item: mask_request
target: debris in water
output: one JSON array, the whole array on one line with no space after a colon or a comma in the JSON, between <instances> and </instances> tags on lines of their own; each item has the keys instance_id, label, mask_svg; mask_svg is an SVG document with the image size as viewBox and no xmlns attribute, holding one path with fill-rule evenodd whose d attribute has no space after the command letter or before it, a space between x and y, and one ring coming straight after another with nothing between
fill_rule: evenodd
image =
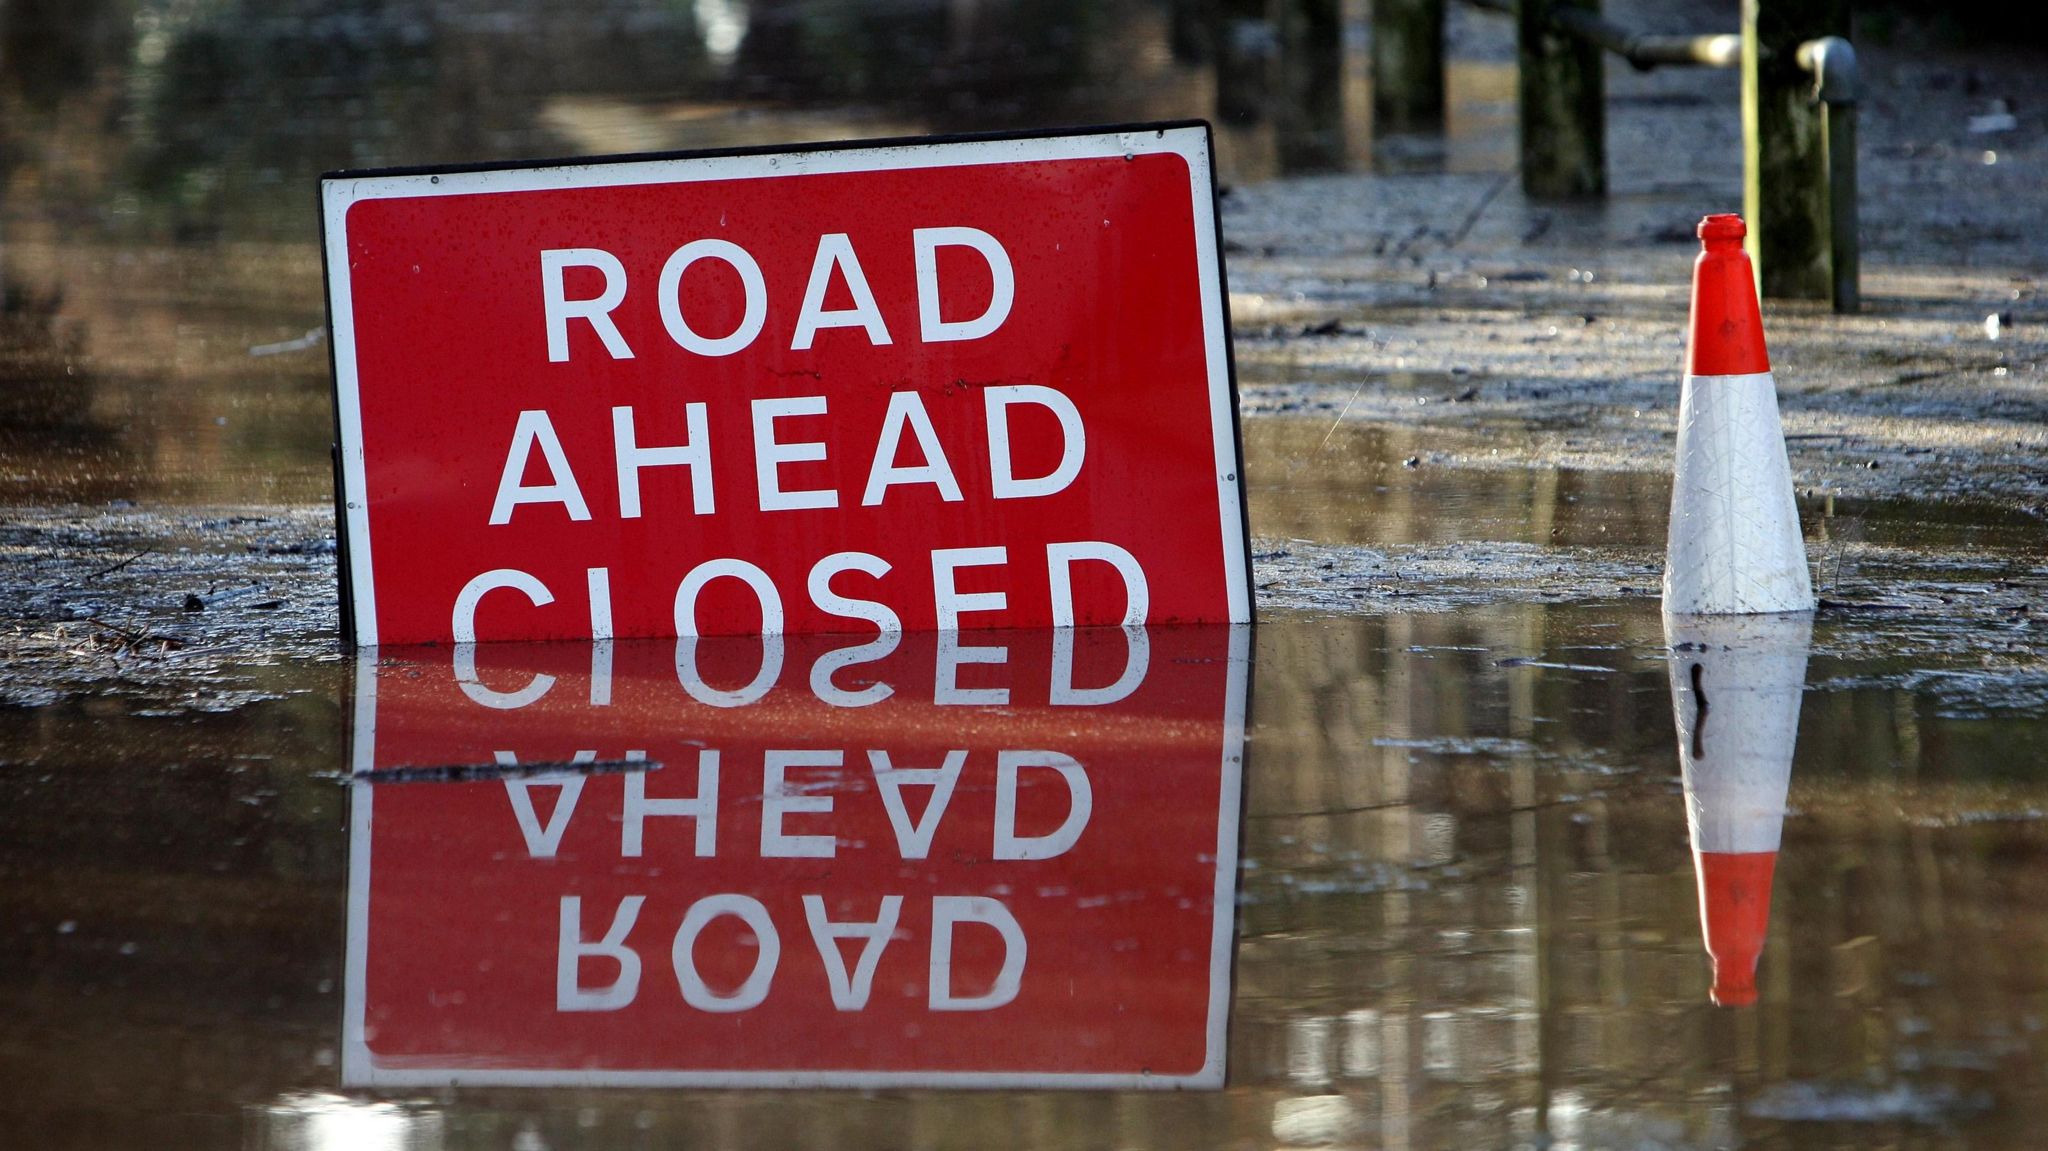
<instances>
[{"instance_id":1,"label":"debris in water","mask_svg":"<svg viewBox=\"0 0 2048 1151\"><path fill-rule=\"evenodd\" d=\"M1970 134L1980 135L1997 134L2011 131L2017 128L2018 122L2007 101L1995 98L1991 103L1990 111L1984 114L1969 116L1966 127Z\"/></svg>"},{"instance_id":2,"label":"debris in water","mask_svg":"<svg viewBox=\"0 0 2048 1151\"><path fill-rule=\"evenodd\" d=\"M308 350L321 344L326 339L326 329L324 325L307 330L300 338L273 343L251 346L248 350L248 354L253 357L264 357Z\"/></svg>"},{"instance_id":3,"label":"debris in water","mask_svg":"<svg viewBox=\"0 0 2048 1151\"><path fill-rule=\"evenodd\" d=\"M1965 1099L1952 1089L1938 1086L1924 1088L1901 1082L1878 1088L1809 1082L1790 1082L1766 1089L1744 1109L1752 1117L1787 1121L1888 1123L1901 1120L1933 1125L1958 1112L1981 1110L1982 1100Z\"/></svg>"},{"instance_id":4,"label":"debris in water","mask_svg":"<svg viewBox=\"0 0 2048 1151\"><path fill-rule=\"evenodd\" d=\"M262 585L253 584L207 593L209 594L188 593L183 599L183 610L189 613L203 612L235 600L270 590ZM272 607L279 606L280 600L267 605Z\"/></svg>"},{"instance_id":5,"label":"debris in water","mask_svg":"<svg viewBox=\"0 0 2048 1151\"><path fill-rule=\"evenodd\" d=\"M429 782L461 782L529 778L537 776L570 774L585 775L658 771L664 766L661 762L650 760L604 760L584 762L551 761L524 763L485 763L418 766L402 766L355 772L353 779L379 784Z\"/></svg>"}]
</instances>

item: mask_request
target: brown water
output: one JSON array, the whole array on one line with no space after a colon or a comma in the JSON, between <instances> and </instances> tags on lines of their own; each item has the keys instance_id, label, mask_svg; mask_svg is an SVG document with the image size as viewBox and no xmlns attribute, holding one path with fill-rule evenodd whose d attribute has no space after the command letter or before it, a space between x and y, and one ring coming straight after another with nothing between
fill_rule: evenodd
<instances>
[{"instance_id":1,"label":"brown water","mask_svg":"<svg viewBox=\"0 0 2048 1151\"><path fill-rule=\"evenodd\" d=\"M2011 509L1809 496L1802 507L1832 611L1747 664L1665 633L1653 600L1668 484L1645 472L1482 462L1533 433L1511 420L1431 430L1313 410L1245 427L1262 616L1258 631L979 637L1003 662L957 665L929 638L815 678L833 647L791 640L755 700L760 647L693 650L684 676L674 644L485 651L472 675L447 651L352 663L335 647L325 522L330 415L311 178L326 168L1211 115L1232 182L1331 168L1508 170L1514 75L1459 16L1447 138L1374 140L1359 29L1301 47L1240 4L903 2L860 11L842 2L385 5L88 1L0 7L0 552L8 607L0 759L0 1146L105 1148L1178 1147L2029 1147L2048 1092L2048 785L2039 520ZM1752 1007L1714 1006L1681 753L1701 823L1778 841ZM690 905L715 892L757 900L781 948L760 1004L722 1012L689 1003L671 944ZM637 993L615 1012L561 1011L561 898L576 894L586 942L636 893ZM834 923L869 922L903 898L863 1010L840 1010L799 896L817 891ZM956 924L951 992L986 1009L932 1010L938 898L996 901L1030 943L1013 1000L999 1005L1005 938L988 918ZM709 748L723 755L717 839L702 857L690 819L650 815L640 856L624 850L629 795L690 796ZM765 934L728 916L707 920L689 957L711 1002L743 998ZM1043 860L1000 858L1002 838L1056 837L1075 801L1072 780L1041 761L1019 766L1008 825L999 757L1015 750L1070 752L1090 780L1091 814L1068 849ZM899 827L865 753L928 770L961 749L964 768L923 860L906 849L938 801L911 786ZM841 757L792 767L783 831L835 856L762 854L768 756L789 748ZM1451 401L1466 383L1379 374L1368 399ZM187 616L182 596L256 578L282 602L252 597ZM624 973L597 953L570 966L571 1004ZM1726 757L1761 801L1720 803L1712 770ZM1253 368L1252 386L1359 381ZM832 696L888 684L890 697L858 708ZM942 699L958 690L1009 693L1002 705ZM862 941L846 939L838 966L856 981ZM1713 918L1724 959L1741 916Z\"/></svg>"},{"instance_id":2,"label":"brown water","mask_svg":"<svg viewBox=\"0 0 2048 1151\"><path fill-rule=\"evenodd\" d=\"M360 669L293 664L245 673L276 698L222 714L156 719L95 698L10 714L0 726L0 891L8 927L0 1125L29 1146L628 1147L659 1145L1178 1146L2024 1146L2044 1093L2044 794L2030 767L2048 753L2039 707L1968 706L1877 681L1883 661L1836 656L1854 622L1821 622L1798 710L1788 806L1753 1008L1711 1005L1663 635L1654 610L1506 605L1417 616L1267 619L1253 642L1241 823L1227 757L1236 655L1228 633L1154 632L1137 689L1081 725L1048 702L1045 639L998 635L1010 658L959 682L1016 692L1001 709L935 705L929 639L834 679L841 690L886 681L898 691L874 712L821 707L805 673L817 653L792 640L779 684L750 706L712 709L678 687L670 644L607 652L599 707L587 647L485 655L472 675L431 652ZM930 1019L935 1047L903 1039L922 1011L921 928L883 958L874 1017L817 1009L801 915L777 904L784 959L775 994L752 1017L695 1013L678 1001L665 952L680 906L715 890L755 891L770 902L819 883L872 915L877 891L979 885L1010 901L1033 938L1024 989L1068 1008ZM1202 989L1217 978L1228 1007L1222 1091L725 1090L491 1085L491 1068L567 1066L604 1085L608 1067L863 1067L858 1051L912 1083L931 1068L1113 1069L1150 1049L1199 1051L1210 1017ZM837 797L836 815L787 815L785 831L842 835L836 864L763 858L754 847L760 747L897 748L897 767L936 767L941 747L968 748L968 767L927 862L869 866L896 850L854 833L882 827L862 769L813 776L800 793ZM649 885L654 935L633 1029L596 1048L557 1026L491 1034L553 1006L524 992L555 973L554 893L581 890L596 909L620 875ZM651 749L650 796L695 791L697 751L724 748L726 800L714 855L692 862L685 820L648 819L646 862L617 856L619 769L600 770L559 828L560 775L519 775L534 821L521 833L490 747L531 763L637 740ZM1097 781L1074 864L988 862L986 755L1015 744L1075 748ZM484 1080L483 1086L359 1089L351 963L369 962L373 1045L412 1051L425 1080ZM1130 638L1084 639L1071 682L1102 689L1129 665ZM1170 877L1212 872L1219 813L1225 853L1241 834L1234 908ZM1069 801L1049 774L1025 785L1017 831L1048 835ZM762 658L755 649L692 655L710 690L741 690ZM1203 934L1221 909L1220 966L1114 940ZM350 783L354 772L422 763L478 763L465 777ZM752 938L705 930L706 985L728 994L748 968L714 968L720 946L746 955ZM553 676L545 700L509 712L454 689L516 693L537 669ZM1119 1024L1071 1011L1150 996L1154 1007ZM557 835L558 858L524 864L520 835ZM1102 929L1097 908L1115 901L1133 918ZM596 988L616 969L586 959L581 979ZM737 1018L730 1041L700 1034Z\"/></svg>"}]
</instances>

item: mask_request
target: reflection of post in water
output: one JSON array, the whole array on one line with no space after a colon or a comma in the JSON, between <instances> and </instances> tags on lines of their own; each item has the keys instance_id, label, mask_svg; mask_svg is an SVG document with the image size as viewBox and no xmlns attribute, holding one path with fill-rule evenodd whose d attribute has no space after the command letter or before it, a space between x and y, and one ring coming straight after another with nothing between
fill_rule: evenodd
<instances>
[{"instance_id":1,"label":"reflection of post in water","mask_svg":"<svg viewBox=\"0 0 2048 1151\"><path fill-rule=\"evenodd\" d=\"M1755 974L1768 928L1772 881L1779 848L1803 689L1813 615L1802 613L1737 616L1665 616L1666 639L1671 649L1670 678L1705 943L1714 965L1713 1001L1724 1006L1745 1006L1757 1000Z\"/></svg>"},{"instance_id":2,"label":"reflection of post in water","mask_svg":"<svg viewBox=\"0 0 2048 1151\"><path fill-rule=\"evenodd\" d=\"M0 60L5 62L5 72L0 74L0 99L17 98L35 112L50 112L66 99L97 86L108 66L118 66L131 49L133 34L128 4L110 0L18 0L0 6Z\"/></svg>"},{"instance_id":3,"label":"reflection of post in water","mask_svg":"<svg viewBox=\"0 0 2048 1151\"><path fill-rule=\"evenodd\" d=\"M1443 40L1446 0L1373 0L1372 11L1373 106L1375 130L1408 131L1442 128L1444 117Z\"/></svg>"},{"instance_id":4,"label":"reflection of post in water","mask_svg":"<svg viewBox=\"0 0 2048 1151\"><path fill-rule=\"evenodd\" d=\"M1190 0L1181 6L1206 18L1211 32L1205 37L1178 31L1175 42L1191 53L1205 46L1213 50L1216 79L1215 116L1226 128L1272 124L1279 169L1291 172L1341 169L1345 154L1342 0ZM1177 27L1193 23L1193 17L1177 17Z\"/></svg>"},{"instance_id":5,"label":"reflection of post in water","mask_svg":"<svg viewBox=\"0 0 2048 1151\"><path fill-rule=\"evenodd\" d=\"M92 392L90 379L79 372L84 353L83 333L75 327L67 331L60 319L61 296L58 292L38 293L6 276L0 279L0 388L0 430L43 433L76 430L88 424Z\"/></svg>"},{"instance_id":6,"label":"reflection of post in water","mask_svg":"<svg viewBox=\"0 0 2048 1151\"><path fill-rule=\"evenodd\" d=\"M1340 169L1343 165L1345 150L1343 114L1343 27L1340 0L1274 0L1271 6L1278 32L1279 49L1273 95L1279 162L1283 171L1294 172Z\"/></svg>"},{"instance_id":7,"label":"reflection of post in water","mask_svg":"<svg viewBox=\"0 0 2048 1151\"><path fill-rule=\"evenodd\" d=\"M1249 126L1264 122L1269 90L1268 68L1277 48L1272 26L1266 18L1266 0L1207 0L1208 15L1213 21L1212 43L1216 73L1215 115L1225 126Z\"/></svg>"},{"instance_id":8,"label":"reflection of post in water","mask_svg":"<svg viewBox=\"0 0 2048 1151\"><path fill-rule=\"evenodd\" d=\"M61 492L66 499L94 499L133 493L121 477L133 454L118 428L93 410L102 379L89 364L83 324L64 317L61 292L38 291L0 269L0 473L14 478L0 482L0 493L22 491Z\"/></svg>"}]
</instances>

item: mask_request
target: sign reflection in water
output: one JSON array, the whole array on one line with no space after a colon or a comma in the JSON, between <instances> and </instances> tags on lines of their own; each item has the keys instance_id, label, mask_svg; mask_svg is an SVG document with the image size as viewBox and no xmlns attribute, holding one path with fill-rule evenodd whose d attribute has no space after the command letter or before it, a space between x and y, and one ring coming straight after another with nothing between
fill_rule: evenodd
<instances>
[{"instance_id":1,"label":"sign reflection in water","mask_svg":"<svg viewBox=\"0 0 2048 1151\"><path fill-rule=\"evenodd\" d=\"M348 1084L1220 1087L1232 957L1248 630L1218 627L715 639L367 650L359 667L356 705L344 1069Z\"/></svg>"},{"instance_id":2,"label":"sign reflection in water","mask_svg":"<svg viewBox=\"0 0 2048 1151\"><path fill-rule=\"evenodd\" d=\"M1673 699L1704 940L1714 965L1713 1002L1725 1006L1746 1006L1757 1001L1755 972L1767 935L1771 897L1795 746L1813 617L1809 611L1766 615L1664 616Z\"/></svg>"}]
</instances>

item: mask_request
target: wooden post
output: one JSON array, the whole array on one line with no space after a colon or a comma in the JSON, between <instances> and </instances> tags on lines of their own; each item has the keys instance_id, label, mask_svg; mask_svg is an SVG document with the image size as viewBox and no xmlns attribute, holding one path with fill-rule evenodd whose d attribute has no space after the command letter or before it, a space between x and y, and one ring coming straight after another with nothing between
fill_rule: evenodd
<instances>
[{"instance_id":1,"label":"wooden post","mask_svg":"<svg viewBox=\"0 0 2048 1151\"><path fill-rule=\"evenodd\" d=\"M1757 272L1763 296L1828 300L1833 289L1827 159L1827 136L1822 107L1814 97L1814 80L1800 66L1796 54L1801 42L1829 35L1847 35L1847 14L1845 0L1742 0L1742 111L1744 131L1746 244Z\"/></svg>"},{"instance_id":2,"label":"wooden post","mask_svg":"<svg viewBox=\"0 0 2048 1151\"><path fill-rule=\"evenodd\" d=\"M1604 80L1602 50L1590 41L1567 34L1552 23L1551 12L1569 6L1598 12L1598 0L1520 0L1518 19L1519 100L1522 182L1525 193L1538 199L1605 195L1606 188L1604 144Z\"/></svg>"},{"instance_id":3,"label":"wooden post","mask_svg":"<svg viewBox=\"0 0 2048 1151\"><path fill-rule=\"evenodd\" d=\"M1281 171L1290 172L1335 170L1343 167L1346 153L1343 113L1343 36L1340 0L1273 0L1270 10L1276 27L1279 48L1273 96L1277 151Z\"/></svg>"},{"instance_id":4,"label":"wooden post","mask_svg":"<svg viewBox=\"0 0 2048 1151\"><path fill-rule=\"evenodd\" d=\"M1444 59L1445 0L1371 0L1372 91L1375 132L1427 130L1442 127L1445 106Z\"/></svg>"}]
</instances>

